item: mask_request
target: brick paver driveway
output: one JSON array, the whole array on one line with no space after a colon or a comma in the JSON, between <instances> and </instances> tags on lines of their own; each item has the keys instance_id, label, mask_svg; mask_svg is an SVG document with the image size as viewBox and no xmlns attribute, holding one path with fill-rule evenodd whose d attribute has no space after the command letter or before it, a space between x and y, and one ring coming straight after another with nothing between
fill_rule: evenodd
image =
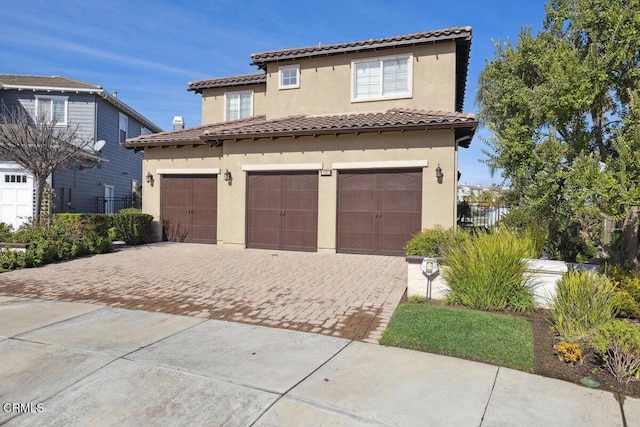
<instances>
[{"instance_id":1,"label":"brick paver driveway","mask_svg":"<svg viewBox=\"0 0 640 427\"><path fill-rule=\"evenodd\" d=\"M401 257L306 253L262 250L237 250L209 245L178 243L159 243L146 246L124 248L113 253L78 259L37 268L0 274L0 294L25 297L98 303L127 308L219 319L313 332L372 342L377 342L406 287L406 263Z\"/></svg>"}]
</instances>

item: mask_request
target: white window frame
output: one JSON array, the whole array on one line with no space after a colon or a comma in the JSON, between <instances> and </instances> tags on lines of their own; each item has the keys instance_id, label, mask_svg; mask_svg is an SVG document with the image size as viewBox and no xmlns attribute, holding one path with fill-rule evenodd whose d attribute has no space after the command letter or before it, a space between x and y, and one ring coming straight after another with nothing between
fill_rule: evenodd
<instances>
[{"instance_id":1,"label":"white window frame","mask_svg":"<svg viewBox=\"0 0 640 427\"><path fill-rule=\"evenodd\" d=\"M140 135L142 136L147 135L149 135L151 133L150 130L145 127L141 127Z\"/></svg>"},{"instance_id":2,"label":"white window frame","mask_svg":"<svg viewBox=\"0 0 640 427\"><path fill-rule=\"evenodd\" d=\"M118 140L120 144L124 143L128 137L128 116L124 114L121 112L119 112L119 117L118 136ZM124 139L121 138L121 132L124 131L125 135Z\"/></svg>"},{"instance_id":3,"label":"white window frame","mask_svg":"<svg viewBox=\"0 0 640 427\"><path fill-rule=\"evenodd\" d=\"M51 108L49 113L49 117L46 118L47 123L51 123L53 120L53 113L54 109L53 105L54 101L64 101L64 121L58 121L54 124L57 126L66 126L68 122L68 96L42 95L35 95L35 114L36 120L38 120L41 108L39 104L45 100L51 101Z\"/></svg>"},{"instance_id":4,"label":"white window frame","mask_svg":"<svg viewBox=\"0 0 640 427\"><path fill-rule=\"evenodd\" d=\"M380 100L412 98L413 82L413 54L405 54L403 55L386 56L382 57L366 58L351 61L351 102L366 102ZM356 69L357 64L368 63L374 63L379 62L380 76L380 91L376 96L362 97L356 97ZM406 59L408 67L407 70L407 91L387 95L383 95L384 91L384 77L383 73L384 67L383 63L386 61L396 60L401 60Z\"/></svg>"},{"instance_id":5,"label":"white window frame","mask_svg":"<svg viewBox=\"0 0 640 427\"><path fill-rule=\"evenodd\" d=\"M293 65L281 66L278 69L278 73L279 89L281 90L292 89L296 89L300 87L300 67L298 63ZM283 71L289 71L291 70L295 70L296 84L285 84L283 81L284 75Z\"/></svg>"},{"instance_id":6,"label":"white window frame","mask_svg":"<svg viewBox=\"0 0 640 427\"><path fill-rule=\"evenodd\" d=\"M253 91L236 91L232 92L226 92L224 95L224 121L243 119L241 118L252 117L253 115L253 103L254 99L253 95ZM251 98L249 110L250 110L248 115L242 116L242 110L240 109L238 118L230 119L228 116L228 104L230 96L240 96L249 94Z\"/></svg>"}]
</instances>

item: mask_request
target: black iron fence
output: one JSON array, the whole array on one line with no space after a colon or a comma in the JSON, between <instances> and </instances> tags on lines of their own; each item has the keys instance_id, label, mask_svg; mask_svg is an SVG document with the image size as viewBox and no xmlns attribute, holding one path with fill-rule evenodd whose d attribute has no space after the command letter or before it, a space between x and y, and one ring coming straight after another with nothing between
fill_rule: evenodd
<instances>
[{"instance_id":1,"label":"black iron fence","mask_svg":"<svg viewBox=\"0 0 640 427\"><path fill-rule=\"evenodd\" d=\"M133 208L141 209L142 203L141 198L137 197L130 196L128 197L113 198L103 197L97 197L96 212L99 213L116 213L122 210L122 209Z\"/></svg>"},{"instance_id":2,"label":"black iron fence","mask_svg":"<svg viewBox=\"0 0 640 427\"><path fill-rule=\"evenodd\" d=\"M479 227L491 227L497 225L500 219L506 215L509 211L509 207L502 205L493 205L478 203L460 202L458 205L458 225L464 228Z\"/></svg>"}]
</instances>

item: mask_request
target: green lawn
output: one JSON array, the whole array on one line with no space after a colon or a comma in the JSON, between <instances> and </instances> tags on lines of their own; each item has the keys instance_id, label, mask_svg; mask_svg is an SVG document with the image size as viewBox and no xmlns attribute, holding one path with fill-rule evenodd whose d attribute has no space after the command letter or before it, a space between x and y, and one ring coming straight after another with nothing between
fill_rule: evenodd
<instances>
[{"instance_id":1,"label":"green lawn","mask_svg":"<svg viewBox=\"0 0 640 427\"><path fill-rule=\"evenodd\" d=\"M425 304L417 304L407 303L398 307L380 341L384 345L399 347L469 359L530 372L534 371L534 357L533 334L531 324L525 319L506 315L453 307Z\"/></svg>"}]
</instances>

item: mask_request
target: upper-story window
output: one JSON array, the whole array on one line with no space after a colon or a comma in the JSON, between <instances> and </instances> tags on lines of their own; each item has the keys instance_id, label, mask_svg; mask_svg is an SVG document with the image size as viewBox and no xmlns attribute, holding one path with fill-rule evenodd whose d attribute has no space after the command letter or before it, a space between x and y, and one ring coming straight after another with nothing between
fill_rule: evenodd
<instances>
[{"instance_id":1,"label":"upper-story window","mask_svg":"<svg viewBox=\"0 0 640 427\"><path fill-rule=\"evenodd\" d=\"M412 90L412 55L400 56L389 57L352 61L352 68L353 72L352 79L352 101L358 101L410 97Z\"/></svg>"},{"instance_id":2,"label":"upper-story window","mask_svg":"<svg viewBox=\"0 0 640 427\"><path fill-rule=\"evenodd\" d=\"M35 103L36 119L45 121L48 123L54 123L57 125L67 125L68 97L62 96L49 96L35 95Z\"/></svg>"},{"instance_id":3,"label":"upper-story window","mask_svg":"<svg viewBox=\"0 0 640 427\"><path fill-rule=\"evenodd\" d=\"M279 89L291 89L300 87L300 78L299 65L290 65L288 66L281 66L278 71L279 75Z\"/></svg>"},{"instance_id":4,"label":"upper-story window","mask_svg":"<svg viewBox=\"0 0 640 427\"><path fill-rule=\"evenodd\" d=\"M253 116L253 92L249 91L245 92L231 92L225 94L225 120L229 121Z\"/></svg>"},{"instance_id":5,"label":"upper-story window","mask_svg":"<svg viewBox=\"0 0 640 427\"><path fill-rule=\"evenodd\" d=\"M141 135L149 135L151 133L150 130L144 127L141 127L140 134Z\"/></svg>"},{"instance_id":6,"label":"upper-story window","mask_svg":"<svg viewBox=\"0 0 640 427\"><path fill-rule=\"evenodd\" d=\"M125 142L127 138L128 132L128 118L125 114L121 113L119 113L119 143L121 144Z\"/></svg>"}]
</instances>

